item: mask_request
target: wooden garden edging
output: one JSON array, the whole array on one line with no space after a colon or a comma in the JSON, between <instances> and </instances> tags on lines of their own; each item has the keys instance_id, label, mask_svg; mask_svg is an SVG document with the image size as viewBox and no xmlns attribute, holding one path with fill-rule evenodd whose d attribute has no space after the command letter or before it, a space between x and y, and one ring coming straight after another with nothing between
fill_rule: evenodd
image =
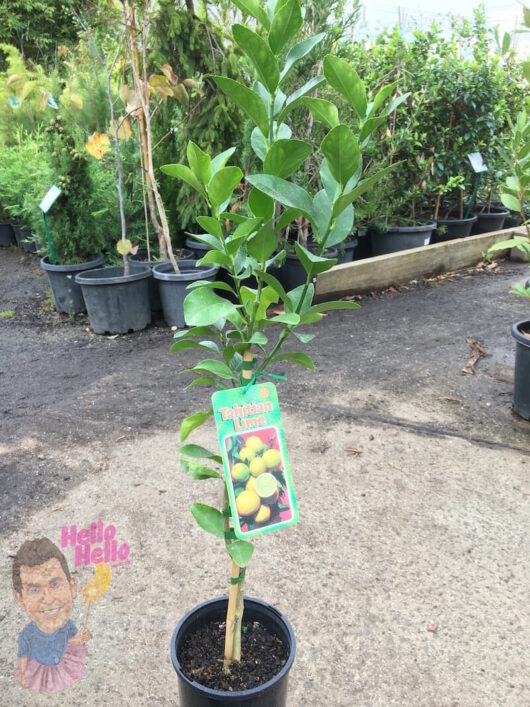
<instances>
[{"instance_id":1,"label":"wooden garden edging","mask_svg":"<svg viewBox=\"0 0 530 707\"><path fill-rule=\"evenodd\" d=\"M521 229L512 228L411 249L339 265L319 275L316 280L315 300L321 301L337 297L374 291L386 288L394 284L403 284L425 277L458 270L476 264L491 245L515 235L526 235Z\"/></svg>"}]
</instances>

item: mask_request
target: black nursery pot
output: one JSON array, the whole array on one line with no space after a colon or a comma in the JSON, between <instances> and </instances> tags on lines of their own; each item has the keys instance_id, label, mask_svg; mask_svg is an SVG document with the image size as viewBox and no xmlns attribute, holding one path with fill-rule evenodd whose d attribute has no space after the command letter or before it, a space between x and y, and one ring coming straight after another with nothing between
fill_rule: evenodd
<instances>
[{"instance_id":1,"label":"black nursery pot","mask_svg":"<svg viewBox=\"0 0 530 707\"><path fill-rule=\"evenodd\" d=\"M482 211L476 210L477 221L472 228L472 234L475 235L501 230L503 228L506 217L510 215L510 212L505 207L495 207L491 206L489 213L487 210ZM480 209L482 205L477 205L478 209Z\"/></svg>"},{"instance_id":2,"label":"black nursery pot","mask_svg":"<svg viewBox=\"0 0 530 707\"><path fill-rule=\"evenodd\" d=\"M0 223L0 247L7 247L16 244L15 234L13 229L10 223Z\"/></svg>"},{"instance_id":3,"label":"black nursery pot","mask_svg":"<svg viewBox=\"0 0 530 707\"><path fill-rule=\"evenodd\" d=\"M140 266L147 265L152 271L155 266L161 263L166 263L171 261L152 260L148 260L147 250L139 250L136 255L131 256L130 260L132 272L137 272L142 269ZM149 293L151 310L154 315L158 315L162 310L162 305L159 284L155 278L151 277L149 281ZM181 262L194 260L195 256L193 250L184 248L185 249L172 250L179 266Z\"/></svg>"},{"instance_id":4,"label":"black nursery pot","mask_svg":"<svg viewBox=\"0 0 530 707\"><path fill-rule=\"evenodd\" d=\"M281 281L283 286L287 292L301 285L305 284L306 280L306 272L296 253L287 253L286 259L281 272ZM338 249L334 247L324 250L322 257L333 259L338 257ZM317 251L309 246L309 250L315 252Z\"/></svg>"},{"instance_id":5,"label":"black nursery pot","mask_svg":"<svg viewBox=\"0 0 530 707\"><path fill-rule=\"evenodd\" d=\"M40 266L47 274L56 309L60 312L74 314L87 311L81 287L75 280L76 275L85 271L101 267L104 263L104 256L100 255L97 259L87 262L69 265L52 264L48 255L41 259Z\"/></svg>"},{"instance_id":6,"label":"black nursery pot","mask_svg":"<svg viewBox=\"0 0 530 707\"><path fill-rule=\"evenodd\" d=\"M474 225L477 221L477 215L473 215L468 218L459 219L455 218L441 219L437 219L437 227L441 226L445 227L445 232L440 235L438 228L435 231L431 239L432 243L444 242L469 236Z\"/></svg>"},{"instance_id":7,"label":"black nursery pot","mask_svg":"<svg viewBox=\"0 0 530 707\"><path fill-rule=\"evenodd\" d=\"M181 645L188 635L212 621L225 619L228 602L228 597L220 597L200 604L182 618L174 631L171 641L171 659L178 676L180 707L218 707L236 705L240 707L286 707L288 680L288 674L294 661L296 644L293 630L286 618L272 606L257 599L245 598L243 621L258 621L270 631L276 634L288 649L288 659L280 672L272 679L260 686L249 690L228 692L210 689L196 682L185 675L178 660Z\"/></svg>"},{"instance_id":8,"label":"black nursery pot","mask_svg":"<svg viewBox=\"0 0 530 707\"><path fill-rule=\"evenodd\" d=\"M530 320L523 320L513 324L511 331L512 336L516 342L516 352L513 403L513 409L515 413L527 420L530 420L530 338L525 337L520 330L526 331L530 333Z\"/></svg>"}]
</instances>

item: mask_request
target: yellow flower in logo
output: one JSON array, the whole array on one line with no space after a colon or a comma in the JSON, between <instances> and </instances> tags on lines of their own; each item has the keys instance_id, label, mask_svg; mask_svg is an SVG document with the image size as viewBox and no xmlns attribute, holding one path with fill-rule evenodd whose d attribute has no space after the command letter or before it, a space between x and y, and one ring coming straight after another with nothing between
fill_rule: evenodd
<instances>
[{"instance_id":1,"label":"yellow flower in logo","mask_svg":"<svg viewBox=\"0 0 530 707\"><path fill-rule=\"evenodd\" d=\"M88 140L85 146L90 155L99 160L102 158L109 148L110 144L110 140L107 134L103 133L94 132L92 136Z\"/></svg>"}]
</instances>

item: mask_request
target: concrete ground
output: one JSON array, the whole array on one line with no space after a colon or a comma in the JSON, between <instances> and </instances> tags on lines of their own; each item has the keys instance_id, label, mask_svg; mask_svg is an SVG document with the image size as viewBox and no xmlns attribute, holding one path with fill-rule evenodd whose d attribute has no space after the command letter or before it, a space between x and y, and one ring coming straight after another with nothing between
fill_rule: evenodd
<instances>
[{"instance_id":1,"label":"concrete ground","mask_svg":"<svg viewBox=\"0 0 530 707\"><path fill-rule=\"evenodd\" d=\"M301 517L297 527L260 537L247 576L247 593L270 602L286 614L296 632L297 652L290 678L289 707L332 707L406 705L435 707L524 706L530 704L528 591L529 583L530 425L511 413L514 345L508 331L513 320L528 318L528 302L509 294L510 284L525 277L525 267L506 263L498 273L462 273L452 278L363 300L359 311L328 314L306 351L315 358L317 372L279 367L289 378L278 386ZM183 416L208 406L208 392L196 388L185 392L178 371L196 358L169 353L172 332L160 325L139 334L111 339L92 335L83 316L73 321L53 314L46 302L46 281L37 275L36 259L0 252L0 311L13 310L13 317L0 320L0 558L0 705L17 705L178 705L177 683L168 652L171 634L180 617L199 602L227 592L229 565L220 541L199 531L188 510L194 500L219 503L219 481L194 482L178 467L176 430ZM63 695L41 696L23 690L15 680L17 637L27 620L11 597L11 558L24 540L44 535L59 544L63 525L84 527L99 519L116 527L117 540L130 545L130 566L115 568L109 591L91 611L88 624L92 633L86 677ZM461 373L472 352L466 337L482 341L487 355L476 364L474 375ZM193 441L216 445L211 424L194 433ZM86 611L78 595L72 617L79 627ZM79 586L94 574L89 568L75 572ZM74 565L74 550L66 549L68 563Z\"/></svg>"}]
</instances>

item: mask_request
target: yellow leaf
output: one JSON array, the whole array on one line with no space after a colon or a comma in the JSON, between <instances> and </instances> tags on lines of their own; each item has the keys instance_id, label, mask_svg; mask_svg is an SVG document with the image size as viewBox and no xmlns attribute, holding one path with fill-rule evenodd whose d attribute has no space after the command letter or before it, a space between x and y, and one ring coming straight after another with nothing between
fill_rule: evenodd
<instances>
[{"instance_id":1,"label":"yellow leaf","mask_svg":"<svg viewBox=\"0 0 530 707\"><path fill-rule=\"evenodd\" d=\"M200 87L198 83L195 80L186 78L188 79L184 79L182 83L186 86L195 90L200 91Z\"/></svg>"},{"instance_id":2,"label":"yellow leaf","mask_svg":"<svg viewBox=\"0 0 530 707\"><path fill-rule=\"evenodd\" d=\"M69 97L69 101L72 106L79 110L83 109L83 101L81 97L77 94L70 93Z\"/></svg>"},{"instance_id":3,"label":"yellow leaf","mask_svg":"<svg viewBox=\"0 0 530 707\"><path fill-rule=\"evenodd\" d=\"M124 240L121 240L117 242L116 247L117 250L120 255L124 256L128 255L131 251L132 245L131 241L128 239Z\"/></svg>"},{"instance_id":4,"label":"yellow leaf","mask_svg":"<svg viewBox=\"0 0 530 707\"><path fill-rule=\"evenodd\" d=\"M130 122L128 118L123 119L119 119L117 122L118 130L118 138L127 141L132 135L132 130ZM116 122L111 122L110 129L114 134L115 130Z\"/></svg>"},{"instance_id":5,"label":"yellow leaf","mask_svg":"<svg viewBox=\"0 0 530 707\"><path fill-rule=\"evenodd\" d=\"M110 144L109 137L105 133L101 134L94 132L87 142L85 146L90 155L94 157L100 161L109 148Z\"/></svg>"},{"instance_id":6,"label":"yellow leaf","mask_svg":"<svg viewBox=\"0 0 530 707\"><path fill-rule=\"evenodd\" d=\"M160 69L162 72L171 83L173 84L177 83L177 77L172 68L169 64L165 64L160 67Z\"/></svg>"},{"instance_id":7,"label":"yellow leaf","mask_svg":"<svg viewBox=\"0 0 530 707\"><path fill-rule=\"evenodd\" d=\"M22 95L21 97L22 101L32 92L35 87L37 82L33 80L34 81L29 81L25 83L22 89Z\"/></svg>"},{"instance_id":8,"label":"yellow leaf","mask_svg":"<svg viewBox=\"0 0 530 707\"><path fill-rule=\"evenodd\" d=\"M8 79L6 83L6 85L10 85L19 81L20 80L20 76L17 74L12 74Z\"/></svg>"},{"instance_id":9,"label":"yellow leaf","mask_svg":"<svg viewBox=\"0 0 530 707\"><path fill-rule=\"evenodd\" d=\"M178 85L174 87L173 92L174 97L181 102L189 103L189 97L186 90L182 84L178 84Z\"/></svg>"},{"instance_id":10,"label":"yellow leaf","mask_svg":"<svg viewBox=\"0 0 530 707\"><path fill-rule=\"evenodd\" d=\"M165 100L169 97L172 97L174 94L174 89L173 89L168 86L155 86L154 88L153 86L153 91L159 96Z\"/></svg>"},{"instance_id":11,"label":"yellow leaf","mask_svg":"<svg viewBox=\"0 0 530 707\"><path fill-rule=\"evenodd\" d=\"M127 84L123 84L120 88L119 92L119 96L123 103L126 104L130 91L130 89Z\"/></svg>"},{"instance_id":12,"label":"yellow leaf","mask_svg":"<svg viewBox=\"0 0 530 707\"><path fill-rule=\"evenodd\" d=\"M140 98L135 91L130 91L127 98L126 112L136 117L141 110L141 102Z\"/></svg>"}]
</instances>

